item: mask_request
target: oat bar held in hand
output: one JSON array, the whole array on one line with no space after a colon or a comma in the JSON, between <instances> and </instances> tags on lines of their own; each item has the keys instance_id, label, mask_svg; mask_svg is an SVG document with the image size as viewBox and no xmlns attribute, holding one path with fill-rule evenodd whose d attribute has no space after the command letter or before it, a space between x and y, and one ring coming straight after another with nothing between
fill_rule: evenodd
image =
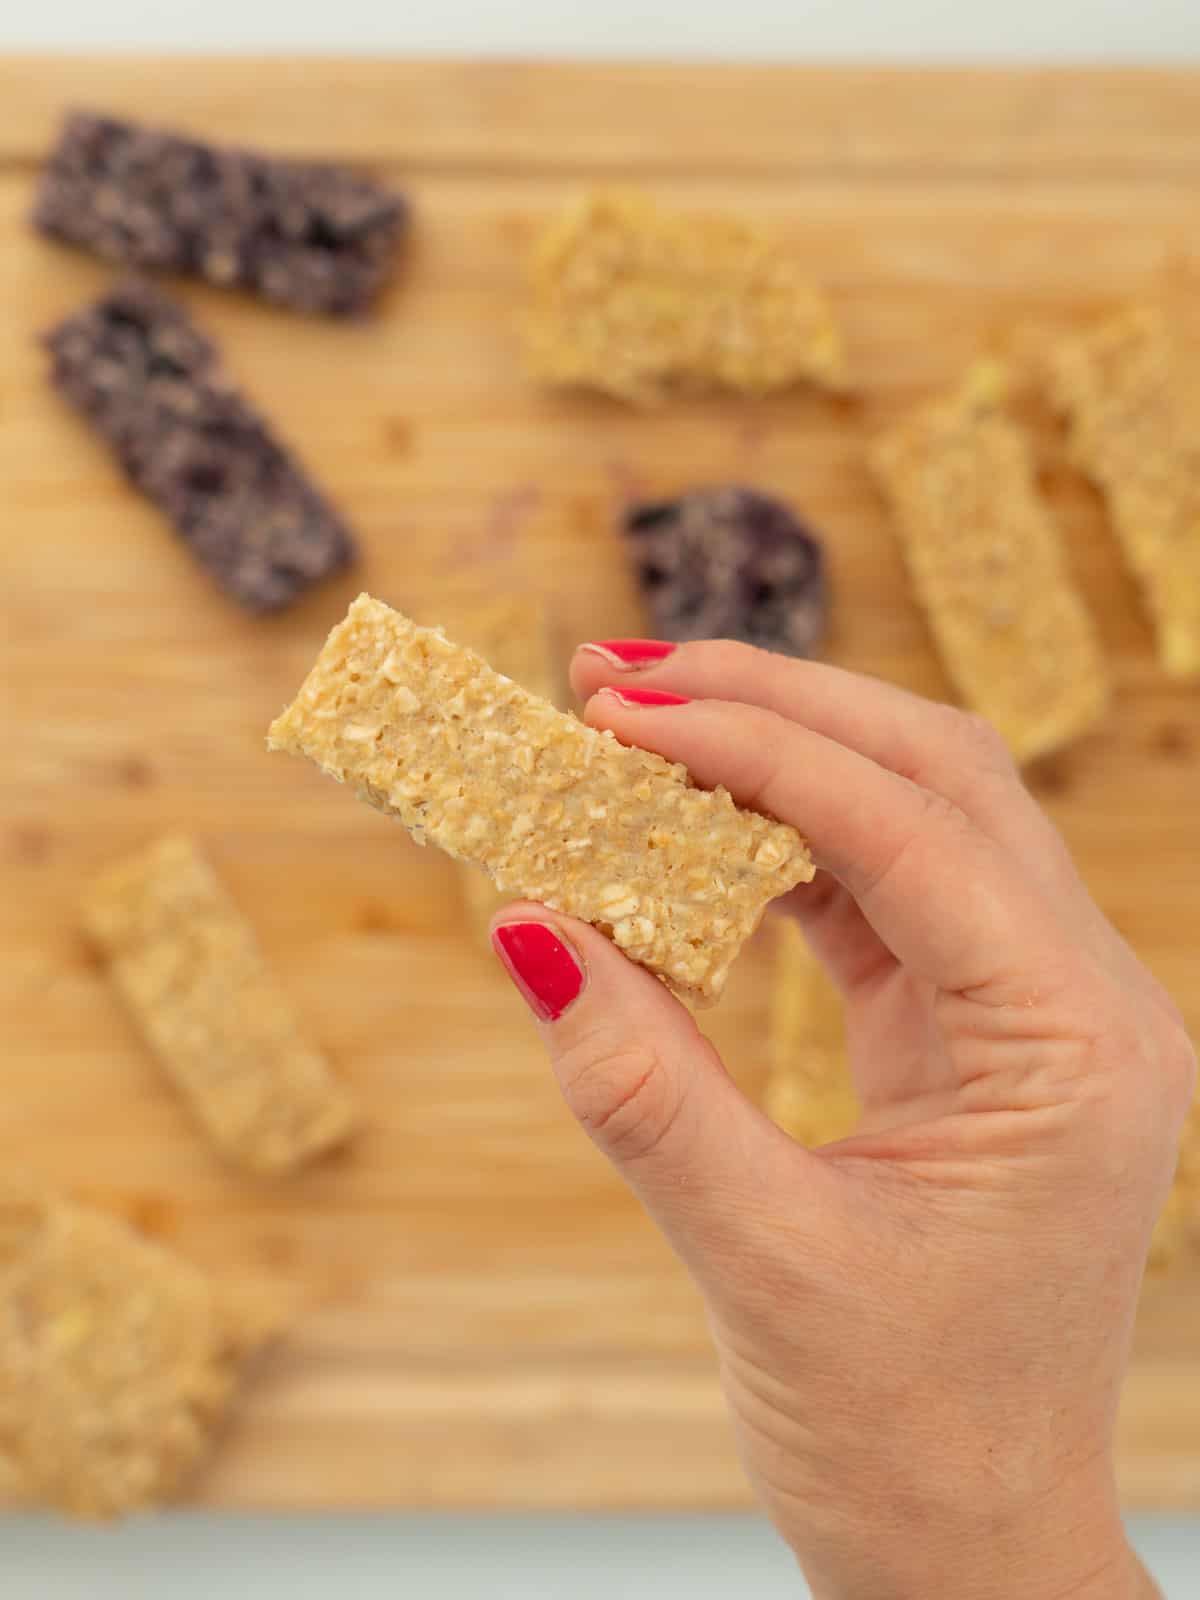
<instances>
[{"instance_id":1,"label":"oat bar held in hand","mask_svg":"<svg viewBox=\"0 0 1200 1600\"><path fill-rule=\"evenodd\" d=\"M737 808L727 792L698 790L682 767L586 726L492 670L480 657L363 594L332 633L296 699L269 729L268 746L306 756L379 809L397 816L417 838L485 867L499 888L593 923L677 992L701 1004L717 999L731 963L771 899L814 875L808 849L794 828Z\"/></svg>"}]
</instances>

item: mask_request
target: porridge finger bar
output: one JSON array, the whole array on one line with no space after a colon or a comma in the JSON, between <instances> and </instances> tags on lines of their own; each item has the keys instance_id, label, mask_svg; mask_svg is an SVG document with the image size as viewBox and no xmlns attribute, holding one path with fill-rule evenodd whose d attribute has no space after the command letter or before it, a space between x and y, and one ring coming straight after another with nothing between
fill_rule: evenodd
<instances>
[{"instance_id":1,"label":"porridge finger bar","mask_svg":"<svg viewBox=\"0 0 1200 1600\"><path fill-rule=\"evenodd\" d=\"M806 845L793 828L738 809L727 792L696 789L684 768L586 726L490 668L480 657L363 594L332 633L295 700L269 729L268 746L306 756L362 798L402 821L416 837L486 869L498 888L591 922L676 991L702 1004L717 999L731 963L770 899L814 874Z\"/></svg>"},{"instance_id":2,"label":"porridge finger bar","mask_svg":"<svg viewBox=\"0 0 1200 1600\"><path fill-rule=\"evenodd\" d=\"M9 1457L28 1496L81 1518L115 1517L171 1498L210 1451L248 1356L267 1337L267 1324L242 1312L197 1269L108 1216L0 1185L0 1453Z\"/></svg>"},{"instance_id":3,"label":"porridge finger bar","mask_svg":"<svg viewBox=\"0 0 1200 1600\"><path fill-rule=\"evenodd\" d=\"M1096 630L1067 569L1058 534L1037 493L1024 437L1003 410L1001 374L981 363L958 392L915 412L879 440L874 455L875 470L890 502L912 580L948 672L964 702L994 723L1019 761L1029 760L1059 747L1090 729L1104 715L1110 690Z\"/></svg>"},{"instance_id":4,"label":"porridge finger bar","mask_svg":"<svg viewBox=\"0 0 1200 1600\"><path fill-rule=\"evenodd\" d=\"M844 1007L840 996L812 954L797 924L789 919L778 918L770 1020L770 1067L764 1107L773 1120L795 1139L810 1148L840 1140L854 1132L860 1112L847 1064Z\"/></svg>"},{"instance_id":5,"label":"porridge finger bar","mask_svg":"<svg viewBox=\"0 0 1200 1600\"><path fill-rule=\"evenodd\" d=\"M1200 677L1200 393L1187 394L1166 319L1144 307L1103 324L1051 352L1048 363L1050 396L1068 422L1070 447L1076 463L1102 491L1128 566L1140 583L1156 633L1159 657L1166 672L1176 677Z\"/></svg>"},{"instance_id":6,"label":"porridge finger bar","mask_svg":"<svg viewBox=\"0 0 1200 1600\"><path fill-rule=\"evenodd\" d=\"M552 660L547 619L540 602L520 594L501 595L485 603L454 607L455 634L489 662L496 671L554 705L562 701L562 692ZM489 877L471 864L464 862L460 868L463 892L471 924L481 939L487 939L492 917L512 896L499 891Z\"/></svg>"},{"instance_id":7,"label":"porridge finger bar","mask_svg":"<svg viewBox=\"0 0 1200 1600\"><path fill-rule=\"evenodd\" d=\"M593 194L572 205L550 224L537 245L531 267L532 304L526 333L533 372L548 383L591 387L636 404L654 404L674 389L727 389L758 395L805 381L840 390L846 384L841 337L825 299L806 279L801 268L766 235L734 218L674 211L633 192Z\"/></svg>"},{"instance_id":8,"label":"porridge finger bar","mask_svg":"<svg viewBox=\"0 0 1200 1600\"><path fill-rule=\"evenodd\" d=\"M104 438L133 482L165 514L200 565L231 597L253 612L280 609L353 559L355 551L347 528L224 372L216 347L170 299L144 284L130 283L115 289L53 330L46 338L55 386Z\"/></svg>"},{"instance_id":9,"label":"porridge finger bar","mask_svg":"<svg viewBox=\"0 0 1200 1600\"><path fill-rule=\"evenodd\" d=\"M166 1074L219 1151L235 1166L264 1177L291 1172L346 1140L356 1122L350 1098L320 1053L303 1037L287 999L265 965L252 930L194 844L184 837L169 837L109 870L93 884L82 907L86 930L108 960L110 975Z\"/></svg>"},{"instance_id":10,"label":"porridge finger bar","mask_svg":"<svg viewBox=\"0 0 1200 1600\"><path fill-rule=\"evenodd\" d=\"M78 113L67 117L40 181L33 219L40 231L130 268L198 274L215 284L246 288L293 310L350 315L367 310L392 269L406 226L406 206L400 196L344 168L264 157L248 151L215 145L101 115Z\"/></svg>"}]
</instances>

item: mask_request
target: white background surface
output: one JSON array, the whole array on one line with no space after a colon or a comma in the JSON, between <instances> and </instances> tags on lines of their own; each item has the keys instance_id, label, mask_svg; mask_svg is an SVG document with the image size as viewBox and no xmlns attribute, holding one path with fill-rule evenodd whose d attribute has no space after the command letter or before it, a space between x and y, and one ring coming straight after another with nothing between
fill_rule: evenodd
<instances>
[{"instance_id":1,"label":"white background surface","mask_svg":"<svg viewBox=\"0 0 1200 1600\"><path fill-rule=\"evenodd\" d=\"M1 0L0 46L385 51L408 53L649 56L701 55L740 58L973 59L1176 60L1200 52L1200 14L1193 0L925 0L569 0L279 0Z\"/></svg>"},{"instance_id":2,"label":"white background surface","mask_svg":"<svg viewBox=\"0 0 1200 1600\"><path fill-rule=\"evenodd\" d=\"M714 56L747 59L1200 61L1200 4L1192 0L1005 0L1001 5L969 0L605 0L439 0L256 0L0 0L0 49L172 49L379 52L466 55ZM314 1519L225 1518L180 1514L135 1524L115 1532L69 1529L36 1517L0 1520L0 1595L6 1600L208 1600L218 1595L259 1600L367 1600L413 1594L448 1600L525 1600L525 1596L598 1600L725 1600L732 1594L767 1600L804 1593L790 1558L767 1528L753 1518L573 1518L345 1517ZM1200 1522L1181 1518L1137 1518L1132 1531L1170 1600L1200 1597Z\"/></svg>"}]
</instances>

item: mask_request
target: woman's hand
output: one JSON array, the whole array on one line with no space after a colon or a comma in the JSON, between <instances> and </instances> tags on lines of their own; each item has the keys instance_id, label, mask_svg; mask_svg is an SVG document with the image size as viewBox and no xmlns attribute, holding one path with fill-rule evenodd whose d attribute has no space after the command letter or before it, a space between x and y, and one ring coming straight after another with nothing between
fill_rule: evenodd
<instances>
[{"instance_id":1,"label":"woman's hand","mask_svg":"<svg viewBox=\"0 0 1200 1600\"><path fill-rule=\"evenodd\" d=\"M821 1600L1054 1600L1146 1594L1118 1517L1110 1446L1149 1233L1169 1183L1196 1064L1177 1009L1092 903L1060 838L1024 788L996 734L973 718L874 681L726 643L695 643L667 653L585 646L572 670L590 722L686 765L698 781L801 828L823 871L786 902L846 998L852 1070L865 1117L856 1136L813 1153L796 1146L738 1092L684 1007L590 927L532 905L508 907L497 922L496 947L534 1009L569 1107L642 1198L696 1279L708 1311L748 1474ZM685 703L635 703L644 688L686 698Z\"/></svg>"}]
</instances>

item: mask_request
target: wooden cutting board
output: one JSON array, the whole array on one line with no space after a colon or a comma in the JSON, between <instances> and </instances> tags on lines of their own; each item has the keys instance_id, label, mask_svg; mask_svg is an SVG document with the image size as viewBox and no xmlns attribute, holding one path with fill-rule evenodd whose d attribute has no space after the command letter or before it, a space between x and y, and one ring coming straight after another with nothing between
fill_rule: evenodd
<instances>
[{"instance_id":1,"label":"wooden cutting board","mask_svg":"<svg viewBox=\"0 0 1200 1600\"><path fill-rule=\"evenodd\" d=\"M831 657L933 694L947 693L862 459L869 430L1023 326L1064 327L1177 277L1200 247L1200 73L946 72L91 59L0 63L0 472L4 773L0 788L0 1156L120 1212L210 1267L273 1282L300 1305L295 1335L260 1375L198 1495L225 1506L727 1506L747 1503L695 1294L664 1246L562 1108L519 1003L465 927L456 870L310 772L264 753L262 732L359 586L436 621L467 591L527 585L546 598L559 644L636 629L639 618L612 523L625 496L741 479L796 500L828 538L837 602ZM330 326L190 285L180 293L221 339L235 372L349 514L365 550L362 567L277 620L249 621L218 596L47 387L35 334L108 281L103 266L33 238L26 225L34 171L63 106L89 104L298 154L363 158L407 188L416 204L416 232L403 277L370 326ZM850 404L801 393L760 405L699 401L640 416L600 400L543 394L522 377L514 331L524 250L546 212L588 184L635 180L665 199L725 207L775 226L833 295L863 394ZM75 929L82 877L167 827L195 831L254 920L282 980L369 1110L369 1128L349 1158L279 1188L231 1179L202 1145L155 1073ZM1045 480L1120 682L1109 727L1033 776L1106 909L1200 1024L1200 695L1160 677L1142 615L1096 504L1045 440ZM1130 1503L1200 1506L1200 1282L1192 1277L1148 1290L1121 1428L1121 1478ZM766 961L751 951L709 1025L751 1094L761 1090Z\"/></svg>"}]
</instances>

